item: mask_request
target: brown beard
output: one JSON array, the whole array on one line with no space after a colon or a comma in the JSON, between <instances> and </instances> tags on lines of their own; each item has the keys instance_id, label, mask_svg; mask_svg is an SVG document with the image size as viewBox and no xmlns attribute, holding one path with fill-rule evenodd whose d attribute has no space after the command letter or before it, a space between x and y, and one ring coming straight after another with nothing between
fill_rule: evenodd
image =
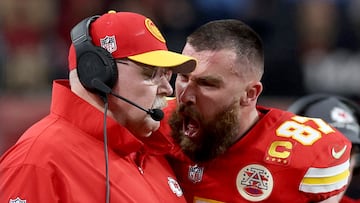
<instances>
[{"instance_id":1,"label":"brown beard","mask_svg":"<svg viewBox=\"0 0 360 203\"><path fill-rule=\"evenodd\" d=\"M204 120L196 110L192 106L180 105L172 114L169 120L169 124L172 130L172 136L174 139L180 146L186 155L195 162L204 162L212 159L224 153L232 144L239 131L238 112L237 106L234 104L215 115L213 119L207 122L202 122ZM183 133L183 126L184 120L187 119L183 112L200 122L198 135L194 138L190 138Z\"/></svg>"}]
</instances>

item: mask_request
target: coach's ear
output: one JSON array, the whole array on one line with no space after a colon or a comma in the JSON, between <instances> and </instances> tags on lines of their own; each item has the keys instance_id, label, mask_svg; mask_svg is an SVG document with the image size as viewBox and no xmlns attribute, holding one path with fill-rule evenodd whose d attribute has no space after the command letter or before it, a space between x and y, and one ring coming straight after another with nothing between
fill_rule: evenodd
<instances>
[{"instance_id":1,"label":"coach's ear","mask_svg":"<svg viewBox=\"0 0 360 203\"><path fill-rule=\"evenodd\" d=\"M263 86L261 82L257 81L258 82L253 82L249 83L245 91L245 95L242 97L241 101L241 105L246 106L254 104L256 104L257 100L263 89Z\"/></svg>"}]
</instances>

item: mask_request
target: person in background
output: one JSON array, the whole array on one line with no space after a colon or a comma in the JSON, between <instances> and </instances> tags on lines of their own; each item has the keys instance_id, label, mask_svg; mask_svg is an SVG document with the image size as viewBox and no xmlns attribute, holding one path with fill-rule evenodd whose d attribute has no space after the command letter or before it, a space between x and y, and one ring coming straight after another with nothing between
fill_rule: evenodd
<instances>
[{"instance_id":1,"label":"person in background","mask_svg":"<svg viewBox=\"0 0 360 203\"><path fill-rule=\"evenodd\" d=\"M165 109L165 118L159 130L159 134L171 134L178 147L168 157L188 202L264 202L268 203L281 202L336 202L339 195L345 190L349 176L349 163L351 143L346 137L330 125L315 118L305 118L283 110L258 105L257 101L263 89L261 79L264 72L264 61L263 44L258 34L242 21L231 19L209 21L197 29L188 37L182 53L197 58L197 66L193 72L177 75L175 86L175 99L169 100L168 105ZM329 153L333 148L334 154ZM170 126L165 125L168 121Z\"/></svg>"},{"instance_id":2,"label":"person in background","mask_svg":"<svg viewBox=\"0 0 360 203\"><path fill-rule=\"evenodd\" d=\"M165 96L171 95L173 90L169 82L172 73L188 73L195 68L197 62L194 58L168 51L165 40L151 19L136 13L111 11L100 16L92 16L83 20L71 30L72 44L69 51L69 80L54 80L53 85L51 109L49 114L27 130L19 139L0 159L0 202L16 203L21 202L60 202L64 203L85 202L185 202L185 198L173 172L164 155L172 146L168 138L151 134L158 129L163 115L160 109L166 105Z\"/></svg>"},{"instance_id":3,"label":"person in background","mask_svg":"<svg viewBox=\"0 0 360 203\"><path fill-rule=\"evenodd\" d=\"M288 110L296 114L308 117L313 117L320 118L327 122L341 132L352 142L352 146L350 162L350 183L345 193L340 202L341 203L345 203L360 202L360 198L355 199L354 195L347 192L357 191L359 194L360 182L357 182L351 178L356 177L360 175L360 128L359 124L360 120L360 106L353 101L342 96L326 94L312 94L301 97L289 106Z\"/></svg>"}]
</instances>

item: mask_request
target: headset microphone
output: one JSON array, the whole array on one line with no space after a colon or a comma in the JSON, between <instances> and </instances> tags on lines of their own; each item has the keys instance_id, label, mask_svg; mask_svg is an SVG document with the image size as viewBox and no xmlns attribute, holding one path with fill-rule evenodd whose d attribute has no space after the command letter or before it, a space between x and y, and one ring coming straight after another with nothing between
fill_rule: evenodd
<instances>
[{"instance_id":1,"label":"headset microphone","mask_svg":"<svg viewBox=\"0 0 360 203\"><path fill-rule=\"evenodd\" d=\"M164 112L160 109L148 109L150 110L146 111L151 117L152 119L156 121L160 121L162 120L164 116Z\"/></svg>"},{"instance_id":2,"label":"headset microphone","mask_svg":"<svg viewBox=\"0 0 360 203\"><path fill-rule=\"evenodd\" d=\"M102 93L106 94L110 94L132 105L144 111L151 116L152 119L156 121L160 121L163 119L164 115L163 111L160 109L148 109L148 110L125 98L112 92L111 88L106 85L105 83L100 80L96 78L92 80L92 86Z\"/></svg>"}]
</instances>

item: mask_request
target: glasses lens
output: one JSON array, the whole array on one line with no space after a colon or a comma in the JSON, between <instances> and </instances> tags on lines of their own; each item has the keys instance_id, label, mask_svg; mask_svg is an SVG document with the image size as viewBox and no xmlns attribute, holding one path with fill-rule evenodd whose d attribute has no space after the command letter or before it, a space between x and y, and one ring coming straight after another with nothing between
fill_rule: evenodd
<instances>
[{"instance_id":1,"label":"glasses lens","mask_svg":"<svg viewBox=\"0 0 360 203\"><path fill-rule=\"evenodd\" d=\"M132 60L128 60L135 64L133 65L135 66L130 65L127 61L121 60L116 60L117 63L119 63L131 66L132 67L142 68L142 74L146 77L144 78L148 79L155 84L159 84L160 83L162 79L167 79L165 80L170 81L172 75L172 71L167 68L164 68L151 66L133 61Z\"/></svg>"},{"instance_id":2,"label":"glasses lens","mask_svg":"<svg viewBox=\"0 0 360 203\"><path fill-rule=\"evenodd\" d=\"M172 72L167 68L161 68L157 67L156 73L153 78L153 81L156 82L160 82L161 79L166 79L168 82L171 78Z\"/></svg>"}]
</instances>

